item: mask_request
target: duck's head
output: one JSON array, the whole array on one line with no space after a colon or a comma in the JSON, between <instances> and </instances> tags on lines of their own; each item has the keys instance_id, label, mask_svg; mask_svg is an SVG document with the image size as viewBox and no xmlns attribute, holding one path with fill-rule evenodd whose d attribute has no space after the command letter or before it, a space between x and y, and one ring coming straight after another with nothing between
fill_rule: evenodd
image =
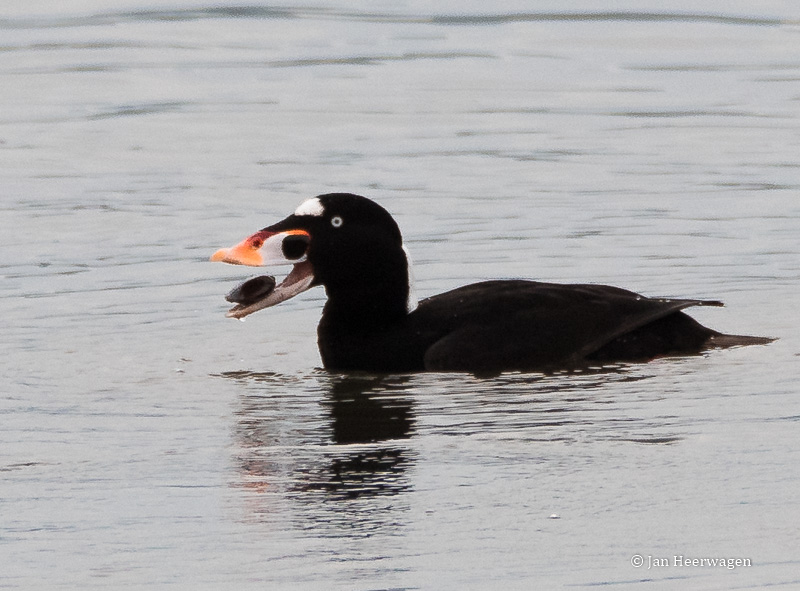
<instances>
[{"instance_id":1,"label":"duck's head","mask_svg":"<svg viewBox=\"0 0 800 591\"><path fill-rule=\"evenodd\" d=\"M395 221L383 207L365 197L343 193L322 195L306 200L288 217L253 234L233 247L219 250L212 255L211 260L250 266L268 266L291 265L291 270L282 282L275 285L270 277L244 283L230 293L227 299L237 304L227 312L227 317L242 318L259 310L276 305L316 285L324 285L331 306L340 313L365 316L406 314L416 306L411 279L409 259L403 245L401 233Z\"/></svg>"}]
</instances>

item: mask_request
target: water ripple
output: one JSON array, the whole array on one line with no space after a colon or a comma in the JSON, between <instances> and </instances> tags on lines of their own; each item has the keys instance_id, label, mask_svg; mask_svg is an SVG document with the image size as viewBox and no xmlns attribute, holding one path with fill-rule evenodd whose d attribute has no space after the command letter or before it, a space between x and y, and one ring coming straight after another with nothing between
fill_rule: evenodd
<instances>
[{"instance_id":1,"label":"water ripple","mask_svg":"<svg viewBox=\"0 0 800 591\"><path fill-rule=\"evenodd\" d=\"M233 20L238 19L293 20L299 19L352 20L400 24L417 24L473 26L495 25L524 22L602 22L701 23L737 26L776 26L793 23L789 20L776 17L721 14L694 12L604 11L568 12L517 12L486 14L408 14L385 12L367 12L305 7L282 7L251 5L236 6L212 6L182 9L145 10L103 13L72 17L5 19L0 21L0 28L42 28L110 25L128 22L176 22L215 19Z\"/></svg>"}]
</instances>

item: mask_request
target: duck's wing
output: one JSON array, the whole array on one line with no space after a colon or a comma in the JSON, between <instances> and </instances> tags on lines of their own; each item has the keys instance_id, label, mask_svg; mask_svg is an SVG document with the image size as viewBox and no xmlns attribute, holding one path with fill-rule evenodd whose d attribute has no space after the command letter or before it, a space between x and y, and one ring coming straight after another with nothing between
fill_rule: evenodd
<instances>
[{"instance_id":1,"label":"duck's wing","mask_svg":"<svg viewBox=\"0 0 800 591\"><path fill-rule=\"evenodd\" d=\"M587 363L587 359L610 344L624 341L626 335L639 340L648 325L673 324L663 319L676 317L677 328L661 327L664 334L676 332L682 337L680 347L698 350L715 332L700 325L679 311L692 306L722 306L718 301L649 298L618 288L600 285L568 285L521 281L492 281L467 286L424 301L420 306L422 315L448 319L440 337L427 348L423 359L427 370L485 372L512 370L529 370L576 367ZM626 355L626 346L615 348L612 356L636 358L636 354ZM655 355L672 352L673 344L664 343L664 351L656 350Z\"/></svg>"}]
</instances>

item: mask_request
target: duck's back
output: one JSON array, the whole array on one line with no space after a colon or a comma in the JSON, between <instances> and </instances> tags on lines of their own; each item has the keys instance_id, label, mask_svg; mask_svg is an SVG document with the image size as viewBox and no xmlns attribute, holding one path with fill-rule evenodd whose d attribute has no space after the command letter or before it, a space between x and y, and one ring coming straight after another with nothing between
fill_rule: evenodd
<instances>
[{"instance_id":1,"label":"duck's back","mask_svg":"<svg viewBox=\"0 0 800 591\"><path fill-rule=\"evenodd\" d=\"M425 355L426 369L483 371L547 369L579 367L593 360L614 361L646 359L662 354L700 351L715 332L700 325L680 311L694 305L721 305L721 303L696 300L650 299L623 289L604 285L558 284L523 281L489 281L460 288L425 301L418 311L431 322L448 316L451 320L446 334L429 347Z\"/></svg>"}]
</instances>

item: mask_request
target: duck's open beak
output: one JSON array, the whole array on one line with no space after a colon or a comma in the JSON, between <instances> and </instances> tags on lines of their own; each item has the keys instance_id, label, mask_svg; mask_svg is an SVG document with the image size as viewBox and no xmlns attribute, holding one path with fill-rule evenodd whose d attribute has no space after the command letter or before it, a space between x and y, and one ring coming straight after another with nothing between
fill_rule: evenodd
<instances>
[{"instance_id":1,"label":"duck's open beak","mask_svg":"<svg viewBox=\"0 0 800 591\"><path fill-rule=\"evenodd\" d=\"M259 310L276 305L312 287L314 282L313 268L306 255L311 236L305 230L291 230L280 232L274 232L264 229L252 235L233 247L219 250L210 257L210 261L216 261L249 266L280 265L293 264L292 269L283 281L276 285L273 277L264 276L248 280L230 292L226 299L236 304L225 316L240 319Z\"/></svg>"}]
</instances>

